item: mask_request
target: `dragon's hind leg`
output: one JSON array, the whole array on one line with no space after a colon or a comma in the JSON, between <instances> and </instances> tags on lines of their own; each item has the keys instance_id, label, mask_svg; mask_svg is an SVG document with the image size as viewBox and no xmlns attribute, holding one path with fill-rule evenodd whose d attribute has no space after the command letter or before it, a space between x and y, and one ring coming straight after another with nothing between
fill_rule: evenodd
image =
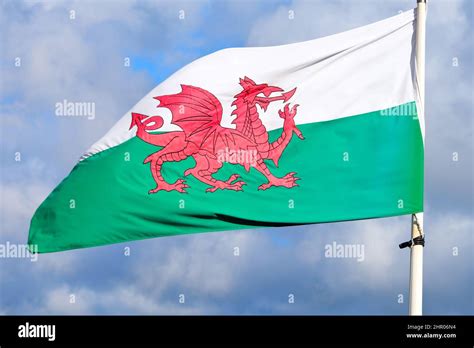
<instances>
[{"instance_id":1,"label":"dragon's hind leg","mask_svg":"<svg viewBox=\"0 0 474 348\"><path fill-rule=\"evenodd\" d=\"M296 172L291 172L287 174L281 178L276 177L271 173L261 157L259 156L256 163L255 168L263 174L267 178L268 182L259 186L258 190L265 190L273 186L279 186L283 187L290 188L297 186L300 186L295 182L301 178L295 177Z\"/></svg>"},{"instance_id":2,"label":"dragon's hind leg","mask_svg":"<svg viewBox=\"0 0 474 348\"><path fill-rule=\"evenodd\" d=\"M241 177L237 174L231 175L229 179L225 181L217 180L211 176L218 171L222 167L222 163L208 155L207 156L201 153L202 154L196 154L192 157L196 160L196 166L190 169L186 170L185 176L191 174L199 180L204 183L211 186L210 188L206 189L206 192L213 192L219 189L226 189L238 191L242 191L242 187L245 183L242 181L235 181Z\"/></svg>"},{"instance_id":3,"label":"dragon's hind leg","mask_svg":"<svg viewBox=\"0 0 474 348\"><path fill-rule=\"evenodd\" d=\"M179 149L178 139L172 146L166 147L149 156L145 159L144 163L150 162L150 168L157 187L149 191L149 194L157 192L161 190L168 191L172 191L174 190L183 193L187 192L184 190L189 187L185 182L184 179L179 179L175 182L171 184L165 181L161 173L162 166L164 162L179 161L186 159L189 156L193 154L193 150L192 146L187 146L182 149Z\"/></svg>"}]
</instances>

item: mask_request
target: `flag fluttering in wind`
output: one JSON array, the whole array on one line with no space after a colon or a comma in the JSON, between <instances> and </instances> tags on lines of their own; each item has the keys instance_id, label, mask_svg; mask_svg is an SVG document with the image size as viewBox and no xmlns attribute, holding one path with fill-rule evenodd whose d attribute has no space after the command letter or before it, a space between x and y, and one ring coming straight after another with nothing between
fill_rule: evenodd
<instances>
[{"instance_id":1,"label":"flag fluttering in wind","mask_svg":"<svg viewBox=\"0 0 474 348\"><path fill-rule=\"evenodd\" d=\"M71 172L38 208L31 222L29 244L37 244L39 252L52 252L163 236L270 226L284 226L404 215L423 211L423 120L418 116L420 107L414 60L414 11L409 11L376 23L320 39L280 46L223 49L190 63L157 86L118 121L111 130L85 153Z\"/></svg>"}]
</instances>

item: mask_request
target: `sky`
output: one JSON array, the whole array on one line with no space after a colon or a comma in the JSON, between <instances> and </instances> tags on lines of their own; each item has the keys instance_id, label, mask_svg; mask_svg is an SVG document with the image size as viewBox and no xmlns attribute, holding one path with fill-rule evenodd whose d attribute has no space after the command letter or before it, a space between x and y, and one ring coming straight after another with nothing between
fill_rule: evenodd
<instances>
[{"instance_id":1,"label":"sky","mask_svg":"<svg viewBox=\"0 0 474 348\"><path fill-rule=\"evenodd\" d=\"M206 54L229 47L278 45L317 38L371 23L415 7L415 0L215 1L16 1L0 0L0 157L0 245L26 243L30 219L38 206L74 166L80 156L128 110L155 86L181 67ZM408 313L409 249L400 250L397 245L410 237L410 215L390 218L293 227L224 232L151 239L108 246L41 255L35 263L30 258L0 258L0 314L229 314L403 315ZM431 0L428 9L426 59L425 246L424 253L424 314L474 314L473 106L473 3L468 0ZM55 103L65 100L96 103L95 119L55 117ZM324 257L325 245L333 243L364 245L364 259Z\"/></svg>"}]
</instances>

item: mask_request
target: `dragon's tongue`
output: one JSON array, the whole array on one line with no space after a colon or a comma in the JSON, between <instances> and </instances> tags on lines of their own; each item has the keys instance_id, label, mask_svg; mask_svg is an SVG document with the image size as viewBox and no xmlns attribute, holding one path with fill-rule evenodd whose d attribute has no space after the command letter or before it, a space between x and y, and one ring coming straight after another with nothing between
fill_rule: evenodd
<instances>
[{"instance_id":1,"label":"dragon's tongue","mask_svg":"<svg viewBox=\"0 0 474 348\"><path fill-rule=\"evenodd\" d=\"M296 90L296 88L294 88L294 89L287 92L282 93L280 96L270 97L265 99L261 98L258 99L259 104L262 105L263 103L267 103L267 105L272 102L282 100L285 102L287 102L294 94Z\"/></svg>"},{"instance_id":2,"label":"dragon's tongue","mask_svg":"<svg viewBox=\"0 0 474 348\"><path fill-rule=\"evenodd\" d=\"M296 88L294 88L294 89L284 93L282 93L283 99L284 97L284 102L286 102L295 94L296 90Z\"/></svg>"}]
</instances>

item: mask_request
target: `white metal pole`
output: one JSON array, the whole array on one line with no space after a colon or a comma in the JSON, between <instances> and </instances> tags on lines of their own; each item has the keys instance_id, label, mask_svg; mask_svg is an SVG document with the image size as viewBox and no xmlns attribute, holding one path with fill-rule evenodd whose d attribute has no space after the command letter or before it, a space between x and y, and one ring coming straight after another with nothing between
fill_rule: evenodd
<instances>
[{"instance_id":1,"label":"white metal pole","mask_svg":"<svg viewBox=\"0 0 474 348\"><path fill-rule=\"evenodd\" d=\"M419 101L421 109L419 111L424 120L425 112L425 35L426 13L426 0L417 0L416 19L416 74L420 100ZM423 251L424 245L413 243L410 249L410 269L409 292L409 315L422 315L423 275ZM412 214L411 240L424 237L423 224L423 213Z\"/></svg>"},{"instance_id":2,"label":"white metal pole","mask_svg":"<svg viewBox=\"0 0 474 348\"><path fill-rule=\"evenodd\" d=\"M410 270L409 293L409 315L422 315L422 306L423 284L423 245L415 244L411 246L410 257ZM417 237L422 235L423 231L423 213L412 214L412 226L411 230L412 240Z\"/></svg>"}]
</instances>

